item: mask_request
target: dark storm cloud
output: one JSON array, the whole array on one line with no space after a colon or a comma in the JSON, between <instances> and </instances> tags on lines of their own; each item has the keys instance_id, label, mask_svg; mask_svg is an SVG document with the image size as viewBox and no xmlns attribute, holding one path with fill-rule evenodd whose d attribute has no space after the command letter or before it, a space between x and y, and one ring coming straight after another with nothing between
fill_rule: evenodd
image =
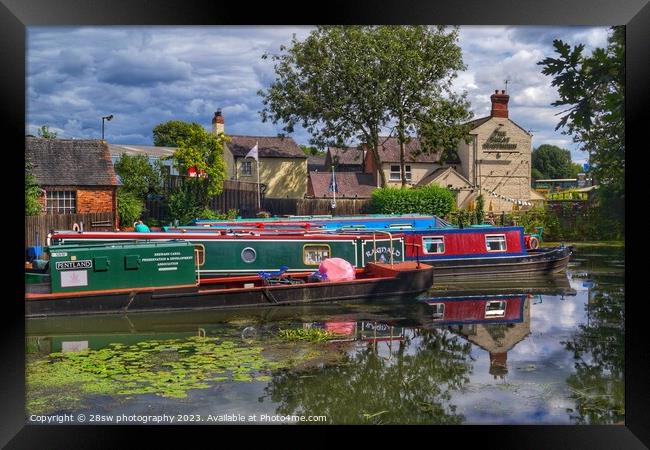
<instances>
[{"instance_id":1,"label":"dark storm cloud","mask_svg":"<svg viewBox=\"0 0 650 450\"><path fill-rule=\"evenodd\" d=\"M257 92L268 87L275 77L272 61L261 59L264 53L278 54L281 45L290 45L293 33L302 40L312 28L275 26L181 27L32 27L28 28L27 77L27 132L35 134L38 127L47 124L62 137L97 138L101 136L101 117L112 113L116 117L106 124L106 138L112 142L126 144L151 144L153 126L172 119L196 122L210 130L213 113L220 108L225 116L227 134L273 135L281 131L281 126L262 122L259 114L262 104ZM569 137L553 130L558 120L556 108L549 106L558 96L549 78L541 74L537 61L553 54L552 41L558 37L570 43L584 42L590 48L606 44L607 28L567 27L491 27L461 27L460 42L467 70L459 74L454 84L459 91L466 91L476 118L489 114L491 92L505 88L504 81L508 78L511 118L524 128L534 130L533 146L550 142L572 148L575 159L582 156ZM308 144L310 136L299 128L292 137L301 144Z\"/></svg>"}]
</instances>

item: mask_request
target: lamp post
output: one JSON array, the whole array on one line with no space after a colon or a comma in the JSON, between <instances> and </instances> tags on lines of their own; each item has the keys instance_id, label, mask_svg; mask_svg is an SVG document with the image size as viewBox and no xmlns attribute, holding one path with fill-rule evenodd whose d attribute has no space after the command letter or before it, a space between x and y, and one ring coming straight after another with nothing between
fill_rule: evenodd
<instances>
[{"instance_id":1,"label":"lamp post","mask_svg":"<svg viewBox=\"0 0 650 450\"><path fill-rule=\"evenodd\" d=\"M114 116L111 114L112 115L104 116L102 118L102 140L104 140L104 122L105 120L108 121L112 120Z\"/></svg>"}]
</instances>

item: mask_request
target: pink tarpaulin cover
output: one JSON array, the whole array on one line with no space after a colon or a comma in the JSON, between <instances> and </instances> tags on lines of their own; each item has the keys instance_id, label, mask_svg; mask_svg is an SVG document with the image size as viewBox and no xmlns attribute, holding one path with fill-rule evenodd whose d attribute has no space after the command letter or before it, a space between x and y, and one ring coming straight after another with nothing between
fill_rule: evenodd
<instances>
[{"instance_id":1,"label":"pink tarpaulin cover","mask_svg":"<svg viewBox=\"0 0 650 450\"><path fill-rule=\"evenodd\" d=\"M325 275L328 281L350 281L355 279L355 268L348 262L341 258L328 258L321 262L319 266L319 272Z\"/></svg>"}]
</instances>

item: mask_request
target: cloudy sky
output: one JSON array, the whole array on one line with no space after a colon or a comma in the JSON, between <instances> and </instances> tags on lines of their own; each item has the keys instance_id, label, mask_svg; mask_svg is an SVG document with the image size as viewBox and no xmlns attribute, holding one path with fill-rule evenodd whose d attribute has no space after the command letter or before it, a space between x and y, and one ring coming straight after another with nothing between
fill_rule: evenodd
<instances>
[{"instance_id":1,"label":"cloudy sky","mask_svg":"<svg viewBox=\"0 0 650 450\"><path fill-rule=\"evenodd\" d=\"M27 72L27 105L26 132L35 135L40 125L47 125L62 138L101 138L101 117L113 114L115 119L106 123L105 138L112 143L152 145L152 128L159 123L174 119L200 123L210 130L213 112L221 108L224 114L226 133L252 135L276 135L281 128L262 122L258 112L262 106L257 91L268 87L274 78L272 61L260 59L264 52L278 53L281 44L289 44L293 33L299 38L307 36L311 27L287 27L283 26L175 27L28 27ZM560 109L549 106L557 97L556 89L551 86L551 78L542 75L537 62L553 54L552 41L559 38L571 44L585 43L587 51L606 45L607 27L515 27L461 26L459 43L467 70L460 73L455 85L459 91L467 91L475 118L489 115L491 94L496 89L504 89L507 78L510 97L510 118L533 133L533 147L547 143L570 149L575 162L586 162L586 156L570 138L554 130ZM309 144L309 134L300 129L292 137L300 144Z\"/></svg>"}]
</instances>

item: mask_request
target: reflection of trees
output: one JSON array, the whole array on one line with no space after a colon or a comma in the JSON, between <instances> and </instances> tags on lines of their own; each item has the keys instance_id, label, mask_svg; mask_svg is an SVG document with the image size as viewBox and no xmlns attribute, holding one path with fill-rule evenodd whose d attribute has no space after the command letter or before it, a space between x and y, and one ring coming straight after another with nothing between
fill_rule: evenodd
<instances>
[{"instance_id":1,"label":"reflection of trees","mask_svg":"<svg viewBox=\"0 0 650 450\"><path fill-rule=\"evenodd\" d=\"M419 337L400 345L398 351L388 360L381 357L372 345L351 355L346 354L341 362L333 366L311 371L307 373L285 372L275 376L266 391L272 400L280 403L277 414L314 415L326 415L331 423L413 423L458 424L464 420L464 416L455 414L456 406L448 404L452 391L460 388L469 381L469 356L471 345L442 330L420 330Z\"/></svg>"},{"instance_id":2,"label":"reflection of trees","mask_svg":"<svg viewBox=\"0 0 650 450\"><path fill-rule=\"evenodd\" d=\"M624 311L624 292L622 287L607 291L601 290L594 292L587 306L588 324L582 326L570 342L563 342L567 350L574 352L576 373L568 378L567 383L572 393L571 397L575 400L577 409L571 417L578 424L608 424L624 421L624 339L625 330Z\"/></svg>"}]
</instances>

